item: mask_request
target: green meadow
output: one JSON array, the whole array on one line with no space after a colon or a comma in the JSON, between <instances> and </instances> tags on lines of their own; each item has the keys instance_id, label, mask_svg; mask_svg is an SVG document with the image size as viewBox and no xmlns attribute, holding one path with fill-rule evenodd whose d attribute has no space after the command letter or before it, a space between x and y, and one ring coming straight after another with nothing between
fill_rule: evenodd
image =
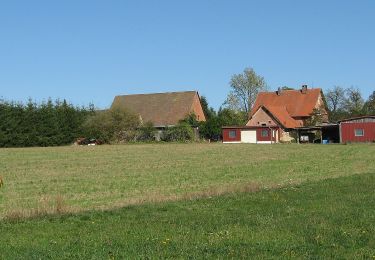
<instances>
[{"instance_id":1,"label":"green meadow","mask_svg":"<svg viewBox=\"0 0 375 260\"><path fill-rule=\"evenodd\" d=\"M0 259L25 258L37 259L54 258L90 258L94 259L113 258L250 258L360 258L371 259L375 257L375 216L374 212L375 168L375 144L351 145L296 145L170 144L145 144L86 147L75 146L50 148L0 149L0 167L4 185L0 190Z\"/></svg>"}]
</instances>

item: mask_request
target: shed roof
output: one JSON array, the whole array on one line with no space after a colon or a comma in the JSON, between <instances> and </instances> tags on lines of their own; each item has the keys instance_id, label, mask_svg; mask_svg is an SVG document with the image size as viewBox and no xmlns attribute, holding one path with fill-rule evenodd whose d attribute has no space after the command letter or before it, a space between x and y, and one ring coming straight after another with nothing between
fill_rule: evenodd
<instances>
[{"instance_id":1,"label":"shed roof","mask_svg":"<svg viewBox=\"0 0 375 260\"><path fill-rule=\"evenodd\" d=\"M116 96L110 108L119 107L125 108L141 116L143 122L151 122L156 126L161 126L176 125L179 121L183 119L192 112L194 98L199 98L198 91L186 91L184 92L174 92L160 93L144 94L124 95Z\"/></svg>"},{"instance_id":2,"label":"shed roof","mask_svg":"<svg viewBox=\"0 0 375 260\"><path fill-rule=\"evenodd\" d=\"M368 115L364 116L361 116L355 117L344 119L338 122L354 121L352 120L366 119L368 118L375 119L375 115Z\"/></svg>"}]
</instances>

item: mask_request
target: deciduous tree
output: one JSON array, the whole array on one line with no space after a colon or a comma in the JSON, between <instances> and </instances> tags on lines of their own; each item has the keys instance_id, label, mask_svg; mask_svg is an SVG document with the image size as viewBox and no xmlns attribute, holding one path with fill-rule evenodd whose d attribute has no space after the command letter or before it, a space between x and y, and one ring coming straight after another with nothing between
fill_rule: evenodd
<instances>
[{"instance_id":1,"label":"deciduous tree","mask_svg":"<svg viewBox=\"0 0 375 260\"><path fill-rule=\"evenodd\" d=\"M242 74L237 74L233 75L230 81L230 87L231 89L226 100L224 104L229 108L233 110L240 111L249 112L254 104L257 96L260 91L266 90L266 83L263 77L259 75L251 68L246 68Z\"/></svg>"}]
</instances>

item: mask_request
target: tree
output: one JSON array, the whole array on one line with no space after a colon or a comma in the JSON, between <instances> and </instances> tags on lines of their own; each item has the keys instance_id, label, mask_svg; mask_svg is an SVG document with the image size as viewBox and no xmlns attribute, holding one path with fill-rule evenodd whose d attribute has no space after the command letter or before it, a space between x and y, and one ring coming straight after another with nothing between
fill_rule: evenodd
<instances>
[{"instance_id":1,"label":"tree","mask_svg":"<svg viewBox=\"0 0 375 260\"><path fill-rule=\"evenodd\" d=\"M359 90L352 87L346 90L347 97L345 103L345 108L347 112L348 112L350 116L359 116L364 114L363 108L364 104L364 101Z\"/></svg>"},{"instance_id":2,"label":"tree","mask_svg":"<svg viewBox=\"0 0 375 260\"><path fill-rule=\"evenodd\" d=\"M334 88L326 93L325 97L327 101L328 108L332 113L336 113L338 110L343 108L345 101L345 92L346 90L339 86L334 86Z\"/></svg>"},{"instance_id":3,"label":"tree","mask_svg":"<svg viewBox=\"0 0 375 260\"><path fill-rule=\"evenodd\" d=\"M330 114L330 120L335 121L339 120L340 119L340 115L341 113L342 115L346 100L345 94L346 90L339 86L334 86L333 90L328 90L325 96Z\"/></svg>"},{"instance_id":4,"label":"tree","mask_svg":"<svg viewBox=\"0 0 375 260\"><path fill-rule=\"evenodd\" d=\"M224 104L229 108L236 111L243 111L248 113L254 104L257 96L260 91L266 90L266 83L263 77L257 75L255 71L251 68L246 68L242 74L237 74L233 75L230 81L230 87L231 89L228 95L227 99Z\"/></svg>"},{"instance_id":5,"label":"tree","mask_svg":"<svg viewBox=\"0 0 375 260\"><path fill-rule=\"evenodd\" d=\"M189 114L183 119L178 122L181 123L185 123L189 125L194 128L198 127L200 124L200 122L198 121L196 116L195 113L191 113Z\"/></svg>"},{"instance_id":6,"label":"tree","mask_svg":"<svg viewBox=\"0 0 375 260\"><path fill-rule=\"evenodd\" d=\"M90 112L85 108L76 108L64 101L63 102L57 101L53 102L49 99L48 101L38 105L30 99L26 105L21 103L0 101L0 147L18 147L41 146L52 146L68 144L73 142L77 137L82 136L82 123Z\"/></svg>"},{"instance_id":7,"label":"tree","mask_svg":"<svg viewBox=\"0 0 375 260\"><path fill-rule=\"evenodd\" d=\"M307 126L314 126L322 124L324 120L323 119L322 109L318 108L314 108L309 118L305 120L304 125Z\"/></svg>"},{"instance_id":8,"label":"tree","mask_svg":"<svg viewBox=\"0 0 375 260\"><path fill-rule=\"evenodd\" d=\"M113 108L113 109L102 111L97 112L87 119L84 126L87 137L100 139L104 142L116 142L129 141L129 139L136 139L137 135L135 131L140 125L139 117L125 109L117 108Z\"/></svg>"},{"instance_id":9,"label":"tree","mask_svg":"<svg viewBox=\"0 0 375 260\"><path fill-rule=\"evenodd\" d=\"M216 114L215 110L211 107L209 107L208 102L205 96L201 96L200 98L202 109L206 118L206 120L208 120L216 115Z\"/></svg>"},{"instance_id":10,"label":"tree","mask_svg":"<svg viewBox=\"0 0 375 260\"><path fill-rule=\"evenodd\" d=\"M241 125L245 125L247 121L248 117L246 112L242 111L237 111L227 108L220 108L218 112L218 117L220 125L221 126L228 126Z\"/></svg>"},{"instance_id":11,"label":"tree","mask_svg":"<svg viewBox=\"0 0 375 260\"><path fill-rule=\"evenodd\" d=\"M365 103L364 108L364 112L368 115L375 115L375 91L373 91L373 92L369 97L367 101Z\"/></svg>"}]
</instances>

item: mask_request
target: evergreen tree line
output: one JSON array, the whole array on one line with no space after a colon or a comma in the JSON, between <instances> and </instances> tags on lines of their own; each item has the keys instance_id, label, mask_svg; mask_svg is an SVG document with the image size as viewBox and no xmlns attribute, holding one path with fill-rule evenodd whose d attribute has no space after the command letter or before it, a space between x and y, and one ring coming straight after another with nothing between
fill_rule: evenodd
<instances>
[{"instance_id":1,"label":"evergreen tree line","mask_svg":"<svg viewBox=\"0 0 375 260\"><path fill-rule=\"evenodd\" d=\"M21 147L44 146L55 146L69 144L73 142L78 137L84 135L83 123L90 114L94 113L93 106L85 107L76 107L64 100L53 101L49 99L48 101L38 104L30 100L25 104L0 100L0 147Z\"/></svg>"}]
</instances>

